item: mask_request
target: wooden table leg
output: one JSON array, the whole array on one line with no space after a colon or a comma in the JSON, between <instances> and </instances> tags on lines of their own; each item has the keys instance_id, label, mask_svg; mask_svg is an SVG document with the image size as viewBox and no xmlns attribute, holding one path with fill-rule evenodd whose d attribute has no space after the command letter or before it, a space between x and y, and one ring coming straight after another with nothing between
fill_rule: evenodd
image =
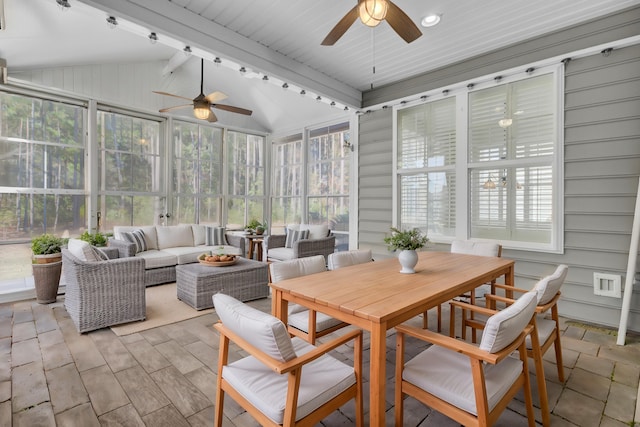
<instances>
[{"instance_id":1,"label":"wooden table leg","mask_svg":"<svg viewBox=\"0 0 640 427\"><path fill-rule=\"evenodd\" d=\"M386 362L386 324L372 324L370 341L370 426L385 426L385 410Z\"/></svg>"}]
</instances>

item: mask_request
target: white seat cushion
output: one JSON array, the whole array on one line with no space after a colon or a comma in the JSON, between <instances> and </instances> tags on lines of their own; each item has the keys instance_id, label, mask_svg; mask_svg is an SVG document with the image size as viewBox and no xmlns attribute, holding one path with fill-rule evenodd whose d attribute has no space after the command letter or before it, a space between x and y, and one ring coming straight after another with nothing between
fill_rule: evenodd
<instances>
[{"instance_id":1,"label":"white seat cushion","mask_svg":"<svg viewBox=\"0 0 640 427\"><path fill-rule=\"evenodd\" d=\"M245 398L276 423L282 424L284 416L288 375L279 375L252 357L246 357L223 368L222 377ZM328 355L325 355L303 367L297 405L296 420L303 418L357 382L353 368L339 361ZM295 338L292 341L296 354L301 355L315 348L301 339Z\"/></svg>"},{"instance_id":2,"label":"white seat cushion","mask_svg":"<svg viewBox=\"0 0 640 427\"><path fill-rule=\"evenodd\" d=\"M288 319L288 324L293 327L306 333L309 333L308 329L309 311L302 306L295 304L293 308L294 312L289 314ZM342 322L325 314L320 312L316 312L316 332L321 332L330 328L341 324ZM295 311L296 307L304 309L300 311Z\"/></svg>"},{"instance_id":3,"label":"white seat cushion","mask_svg":"<svg viewBox=\"0 0 640 427\"><path fill-rule=\"evenodd\" d=\"M174 255L165 251L151 250L146 250L148 251L138 253L134 256L143 258L145 261L145 269L161 268L162 267L175 266L177 263L177 257Z\"/></svg>"},{"instance_id":4,"label":"white seat cushion","mask_svg":"<svg viewBox=\"0 0 640 427\"><path fill-rule=\"evenodd\" d=\"M292 248L280 247L275 248L269 248L267 252L268 258L280 261L290 260L294 259L294 253Z\"/></svg>"},{"instance_id":5,"label":"white seat cushion","mask_svg":"<svg viewBox=\"0 0 640 427\"><path fill-rule=\"evenodd\" d=\"M469 358L463 355L438 346L433 345L405 364L403 379L442 399L467 412L477 415L476 404ZM486 382L488 406L491 411L499 400L503 397L522 371L522 363L519 359L508 357L497 365L483 364Z\"/></svg>"}]
</instances>

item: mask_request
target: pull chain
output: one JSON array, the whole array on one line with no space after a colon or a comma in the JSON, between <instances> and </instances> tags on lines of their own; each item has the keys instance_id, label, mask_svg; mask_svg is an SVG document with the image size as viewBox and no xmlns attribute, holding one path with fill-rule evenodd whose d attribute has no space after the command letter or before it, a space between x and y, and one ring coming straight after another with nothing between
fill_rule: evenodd
<instances>
[{"instance_id":1,"label":"pull chain","mask_svg":"<svg viewBox=\"0 0 640 427\"><path fill-rule=\"evenodd\" d=\"M373 90L374 88L374 84L376 71L375 60L376 60L375 55L375 28L372 28L371 31L372 56L372 80L370 85L370 89Z\"/></svg>"}]
</instances>

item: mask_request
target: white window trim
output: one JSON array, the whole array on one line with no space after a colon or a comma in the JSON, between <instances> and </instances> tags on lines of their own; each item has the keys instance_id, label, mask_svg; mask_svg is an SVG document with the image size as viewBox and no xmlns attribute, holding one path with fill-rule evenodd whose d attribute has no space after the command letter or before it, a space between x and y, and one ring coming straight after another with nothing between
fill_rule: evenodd
<instances>
[{"instance_id":1,"label":"white window trim","mask_svg":"<svg viewBox=\"0 0 640 427\"><path fill-rule=\"evenodd\" d=\"M492 77L496 75L479 77L476 81L484 82L472 86L467 90L462 90L451 93L444 88L434 90L435 94L424 101L393 105L392 128L393 133L392 162L392 180L393 184L392 201L392 219L394 225L398 225L400 217L400 184L398 164L398 111L451 96L456 96L456 162L455 166L456 180L456 237L442 236L428 236L432 242L449 244L456 239L467 239L475 241L483 241L488 239L473 239L469 238L470 222L470 212L469 175L472 168L479 163L468 164L468 92L521 80L529 76L524 72L510 74L505 71L506 78L496 80ZM556 143L552 162L553 172L553 213L551 242L547 244L516 241L500 241L505 249L511 249L560 254L564 253L564 94L564 65L560 63L533 69L533 76L550 73L554 73L554 89L556 96ZM487 162L481 166L490 166Z\"/></svg>"}]
</instances>

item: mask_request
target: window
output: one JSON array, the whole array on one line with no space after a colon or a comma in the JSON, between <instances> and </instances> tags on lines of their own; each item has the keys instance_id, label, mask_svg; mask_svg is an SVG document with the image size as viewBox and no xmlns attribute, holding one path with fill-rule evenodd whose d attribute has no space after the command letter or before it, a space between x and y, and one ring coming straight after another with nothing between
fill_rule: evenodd
<instances>
[{"instance_id":1,"label":"window","mask_svg":"<svg viewBox=\"0 0 640 427\"><path fill-rule=\"evenodd\" d=\"M264 217L265 191L265 174L264 161L265 140L263 136L253 135L229 130L227 134L227 144L226 157L228 185L227 208L227 228L242 228L253 218L263 223Z\"/></svg>"},{"instance_id":2,"label":"window","mask_svg":"<svg viewBox=\"0 0 640 427\"><path fill-rule=\"evenodd\" d=\"M163 176L163 165L160 153L160 122L115 112L97 111L97 140L99 156L98 165L98 186L100 200L99 204L103 223L101 228L108 230L115 225L143 225L153 223L165 210L162 201L164 195L162 182Z\"/></svg>"},{"instance_id":3,"label":"window","mask_svg":"<svg viewBox=\"0 0 640 427\"><path fill-rule=\"evenodd\" d=\"M402 228L418 228L426 230L428 236L455 236L456 213L455 209L456 183L455 167L456 159L456 133L455 98L453 97L411 108L398 111L398 142L397 169L400 176L400 222Z\"/></svg>"},{"instance_id":4,"label":"window","mask_svg":"<svg viewBox=\"0 0 640 427\"><path fill-rule=\"evenodd\" d=\"M68 230L72 235L86 225L85 208L85 140L86 116L84 107L51 100L9 93L0 93L0 241L25 241L35 235L47 232L59 235Z\"/></svg>"},{"instance_id":5,"label":"window","mask_svg":"<svg viewBox=\"0 0 640 427\"><path fill-rule=\"evenodd\" d=\"M400 227L425 229L432 240L447 242L455 238L490 240L498 240L505 246L532 250L561 251L562 230L559 177L562 151L560 107L562 90L558 67L536 70L535 76L514 76L499 83L485 84L451 97L411 107L396 109L396 168L398 190L397 218Z\"/></svg>"},{"instance_id":6,"label":"window","mask_svg":"<svg viewBox=\"0 0 640 427\"><path fill-rule=\"evenodd\" d=\"M175 223L221 223L220 215L222 179L222 129L198 124L173 120L174 127L173 136L174 140L173 177L173 212L175 216Z\"/></svg>"},{"instance_id":7,"label":"window","mask_svg":"<svg viewBox=\"0 0 640 427\"><path fill-rule=\"evenodd\" d=\"M272 234L282 232L287 224L302 222L302 197L305 184L303 172L304 168L304 146L301 134L297 134L273 143L272 152L272 183L271 192L272 196L271 229Z\"/></svg>"},{"instance_id":8,"label":"window","mask_svg":"<svg viewBox=\"0 0 640 427\"><path fill-rule=\"evenodd\" d=\"M336 246L344 250L348 250L349 212L350 143L349 123L343 123L337 125L315 129L309 132L308 157L307 175L308 179L307 193L308 213L307 224L328 224L329 228L336 236Z\"/></svg>"}]
</instances>

